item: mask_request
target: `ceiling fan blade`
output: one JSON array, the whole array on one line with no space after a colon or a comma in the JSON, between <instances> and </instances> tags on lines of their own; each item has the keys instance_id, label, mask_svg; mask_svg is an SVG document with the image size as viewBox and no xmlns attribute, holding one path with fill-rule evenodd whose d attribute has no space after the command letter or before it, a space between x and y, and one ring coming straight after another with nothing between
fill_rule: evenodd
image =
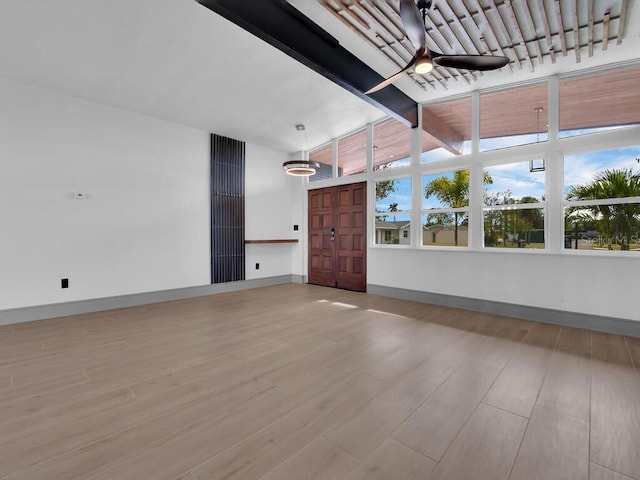
<instances>
[{"instance_id":1,"label":"ceiling fan blade","mask_svg":"<svg viewBox=\"0 0 640 480\"><path fill-rule=\"evenodd\" d=\"M382 89L391 84L414 65L416 58L415 55L412 60L401 70L393 75L389 77L365 92L365 94L369 94L374 93Z\"/></svg>"},{"instance_id":2,"label":"ceiling fan blade","mask_svg":"<svg viewBox=\"0 0 640 480\"><path fill-rule=\"evenodd\" d=\"M506 57L501 56L479 55L443 55L435 52L431 52L433 62L438 66L460 69L483 71L498 69L508 64L510 60Z\"/></svg>"},{"instance_id":3,"label":"ceiling fan blade","mask_svg":"<svg viewBox=\"0 0 640 480\"><path fill-rule=\"evenodd\" d=\"M414 0L400 0L400 15L405 31L405 33L417 51L426 48L426 32L420 12Z\"/></svg>"}]
</instances>

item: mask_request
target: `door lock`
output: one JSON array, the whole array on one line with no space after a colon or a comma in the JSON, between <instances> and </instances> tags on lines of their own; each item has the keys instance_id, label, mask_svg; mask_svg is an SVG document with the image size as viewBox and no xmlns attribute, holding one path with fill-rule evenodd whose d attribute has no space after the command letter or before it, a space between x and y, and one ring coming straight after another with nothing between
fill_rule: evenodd
<instances>
[{"instance_id":1,"label":"door lock","mask_svg":"<svg viewBox=\"0 0 640 480\"><path fill-rule=\"evenodd\" d=\"M331 241L335 241L335 229L333 228L331 228Z\"/></svg>"}]
</instances>

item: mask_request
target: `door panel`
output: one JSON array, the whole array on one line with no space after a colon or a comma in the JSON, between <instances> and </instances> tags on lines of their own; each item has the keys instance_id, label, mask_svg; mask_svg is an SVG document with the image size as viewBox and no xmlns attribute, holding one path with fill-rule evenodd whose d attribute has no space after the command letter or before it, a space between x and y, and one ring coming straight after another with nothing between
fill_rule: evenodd
<instances>
[{"instance_id":1,"label":"door panel","mask_svg":"<svg viewBox=\"0 0 640 480\"><path fill-rule=\"evenodd\" d=\"M366 183L354 184L309 191L309 283L366 292Z\"/></svg>"},{"instance_id":2,"label":"door panel","mask_svg":"<svg viewBox=\"0 0 640 480\"><path fill-rule=\"evenodd\" d=\"M336 280L339 287L351 290L366 291L366 223L362 220L366 218L366 183L338 186L338 204L335 209L338 220L336 231L336 235L339 240L336 254L339 266Z\"/></svg>"},{"instance_id":3,"label":"door panel","mask_svg":"<svg viewBox=\"0 0 640 480\"><path fill-rule=\"evenodd\" d=\"M325 286L335 286L333 242L331 240L331 233L333 214L333 193L324 189L310 190L308 194L309 238L308 279L309 283Z\"/></svg>"}]
</instances>

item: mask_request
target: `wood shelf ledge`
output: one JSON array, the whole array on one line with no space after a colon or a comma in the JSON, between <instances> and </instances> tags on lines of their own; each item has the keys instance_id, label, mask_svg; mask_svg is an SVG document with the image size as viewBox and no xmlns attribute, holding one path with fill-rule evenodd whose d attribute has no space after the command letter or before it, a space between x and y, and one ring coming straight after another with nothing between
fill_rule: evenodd
<instances>
[{"instance_id":1,"label":"wood shelf ledge","mask_svg":"<svg viewBox=\"0 0 640 480\"><path fill-rule=\"evenodd\" d=\"M293 243L297 243L300 241L297 239L266 239L262 240L245 240L245 244L272 244Z\"/></svg>"}]
</instances>

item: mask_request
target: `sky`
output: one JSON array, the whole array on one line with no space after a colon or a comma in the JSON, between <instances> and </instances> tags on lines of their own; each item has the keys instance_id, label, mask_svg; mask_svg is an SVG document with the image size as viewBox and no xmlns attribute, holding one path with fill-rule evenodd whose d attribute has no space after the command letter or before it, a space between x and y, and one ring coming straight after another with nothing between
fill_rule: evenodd
<instances>
[{"instance_id":1,"label":"sky","mask_svg":"<svg viewBox=\"0 0 640 480\"><path fill-rule=\"evenodd\" d=\"M384 199L376 200L376 211L381 212L385 212L389 211L389 208L392 203L398 203L397 211L411 210L411 178L403 178L395 181L395 191L391 193L388 197Z\"/></svg>"},{"instance_id":2,"label":"sky","mask_svg":"<svg viewBox=\"0 0 640 480\"><path fill-rule=\"evenodd\" d=\"M497 195L502 198L506 192L511 192L510 198L516 199L520 199L526 196L537 198L541 202L546 194L545 185L545 171L530 171L530 161L521 162L491 167L485 169L492 178L493 183L485 185L485 190L491 195Z\"/></svg>"},{"instance_id":3,"label":"sky","mask_svg":"<svg viewBox=\"0 0 640 480\"><path fill-rule=\"evenodd\" d=\"M631 168L636 173L640 172L640 165L636 159L640 157L640 146L634 146L610 150L569 155L565 157L564 168L564 192L565 194L572 185L586 184L592 181L597 173L606 169L627 169Z\"/></svg>"}]
</instances>

